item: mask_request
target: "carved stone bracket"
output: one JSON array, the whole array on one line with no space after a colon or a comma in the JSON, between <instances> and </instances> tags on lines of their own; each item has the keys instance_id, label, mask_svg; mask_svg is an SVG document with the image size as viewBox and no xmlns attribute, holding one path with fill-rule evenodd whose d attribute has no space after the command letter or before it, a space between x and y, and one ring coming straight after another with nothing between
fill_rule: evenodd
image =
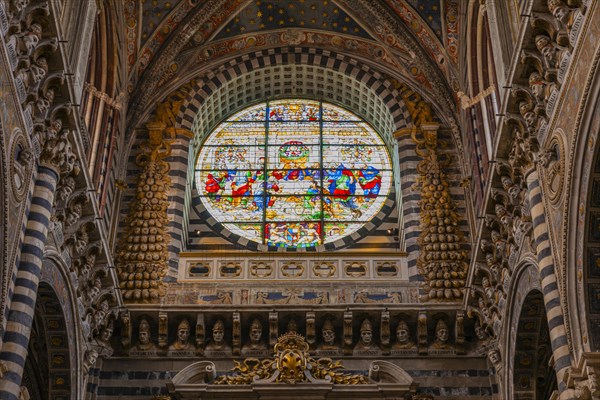
<instances>
[{"instance_id":1,"label":"carved stone bracket","mask_svg":"<svg viewBox=\"0 0 600 400\"><path fill-rule=\"evenodd\" d=\"M565 380L569 389L565 395L575 395L575 398L585 400L600 400L600 353L584 353L576 366L570 368L565 376Z\"/></svg>"}]
</instances>

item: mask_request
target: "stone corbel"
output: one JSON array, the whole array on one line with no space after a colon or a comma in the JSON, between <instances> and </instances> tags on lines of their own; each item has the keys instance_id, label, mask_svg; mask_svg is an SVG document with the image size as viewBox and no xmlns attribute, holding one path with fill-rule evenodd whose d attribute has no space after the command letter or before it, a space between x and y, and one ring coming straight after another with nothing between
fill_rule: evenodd
<instances>
[{"instance_id":1,"label":"stone corbel","mask_svg":"<svg viewBox=\"0 0 600 400\"><path fill-rule=\"evenodd\" d=\"M241 318L240 313L236 311L233 314L232 318L233 322L232 331L232 339L233 355L238 356L241 354Z\"/></svg>"},{"instance_id":2,"label":"stone corbel","mask_svg":"<svg viewBox=\"0 0 600 400\"><path fill-rule=\"evenodd\" d=\"M274 311L273 311L269 313L269 344L270 346L274 346L277 342L278 336L279 336L278 329L278 312Z\"/></svg>"},{"instance_id":3,"label":"stone corbel","mask_svg":"<svg viewBox=\"0 0 600 400\"><path fill-rule=\"evenodd\" d=\"M162 348L166 347L168 343L168 314L165 312L160 312L159 315L159 325L158 332L159 330L158 339L158 346Z\"/></svg>"},{"instance_id":4,"label":"stone corbel","mask_svg":"<svg viewBox=\"0 0 600 400\"><path fill-rule=\"evenodd\" d=\"M316 318L314 310L306 313L306 341L309 345L313 346L315 342L316 338L315 337L315 322Z\"/></svg>"},{"instance_id":5,"label":"stone corbel","mask_svg":"<svg viewBox=\"0 0 600 400\"><path fill-rule=\"evenodd\" d=\"M417 331L418 349L419 354L427 354L428 350L427 329L427 312L420 312L418 315Z\"/></svg>"},{"instance_id":6,"label":"stone corbel","mask_svg":"<svg viewBox=\"0 0 600 400\"><path fill-rule=\"evenodd\" d=\"M131 340L132 330L130 314L128 311L123 311L120 316L121 320L121 331L120 336L122 345L125 350L128 350L131 345Z\"/></svg>"},{"instance_id":7,"label":"stone corbel","mask_svg":"<svg viewBox=\"0 0 600 400\"><path fill-rule=\"evenodd\" d=\"M592 353L583 353L576 366L572 366L566 374L564 379L569 390L565 391L575 396L575 398L583 400L600 400L600 353L596 352ZM561 393L561 399L563 398Z\"/></svg>"},{"instance_id":8,"label":"stone corbel","mask_svg":"<svg viewBox=\"0 0 600 400\"><path fill-rule=\"evenodd\" d=\"M204 313L198 313L197 316L196 328L195 330L196 334L195 338L198 355L204 355L204 349L206 330L204 317Z\"/></svg>"},{"instance_id":9,"label":"stone corbel","mask_svg":"<svg viewBox=\"0 0 600 400\"><path fill-rule=\"evenodd\" d=\"M344 339L343 344L344 342L344 354L349 355L353 354L352 353L353 327L352 326L353 316L352 311L345 311L344 314L343 331Z\"/></svg>"},{"instance_id":10,"label":"stone corbel","mask_svg":"<svg viewBox=\"0 0 600 400\"><path fill-rule=\"evenodd\" d=\"M390 354L390 313L387 309L381 312L381 319L380 332L381 346L383 354Z\"/></svg>"}]
</instances>

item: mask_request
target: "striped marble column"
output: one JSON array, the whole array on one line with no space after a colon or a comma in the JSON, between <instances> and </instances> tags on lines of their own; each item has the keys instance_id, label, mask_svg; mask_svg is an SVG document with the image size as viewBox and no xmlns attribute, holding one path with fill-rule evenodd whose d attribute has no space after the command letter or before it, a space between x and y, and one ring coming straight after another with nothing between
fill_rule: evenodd
<instances>
[{"instance_id":1,"label":"striped marble column","mask_svg":"<svg viewBox=\"0 0 600 400\"><path fill-rule=\"evenodd\" d=\"M44 166L39 166L27 224L8 319L3 345L0 354L0 358L8 369L0 383L0 400L18 400L24 365L27 355L27 350L33 319L38 287L41 271L44 251L52 209L53 201L58 180L58 174L55 169Z\"/></svg>"},{"instance_id":2,"label":"striped marble column","mask_svg":"<svg viewBox=\"0 0 600 400\"><path fill-rule=\"evenodd\" d=\"M170 238L170 242L168 246L169 258L169 268L168 277L164 280L171 280L177 277L179 254L185 247L184 241L187 236L187 232L183 232L187 227L185 215L188 211L186 208L186 196L189 196L186 190L189 180L191 185L194 178L194 171L195 165L189 168L189 158L190 142L193 136L192 132L179 130L177 134L176 140L171 147L172 154L165 160L170 164L169 176L171 180L171 184L169 192L169 198L170 204L167 212L169 219L169 224L167 228ZM191 172L191 178L187 176Z\"/></svg>"},{"instance_id":3,"label":"striped marble column","mask_svg":"<svg viewBox=\"0 0 600 400\"><path fill-rule=\"evenodd\" d=\"M538 260L538 267L540 272L541 284L546 311L554 360L554 366L557 376L558 385L561 392L567 388L563 378L567 370L571 365L571 357L568 345L563 312L561 304L556 271L550 243L538 172L533 168L526 177L527 187L533 225L533 232Z\"/></svg>"}]
</instances>

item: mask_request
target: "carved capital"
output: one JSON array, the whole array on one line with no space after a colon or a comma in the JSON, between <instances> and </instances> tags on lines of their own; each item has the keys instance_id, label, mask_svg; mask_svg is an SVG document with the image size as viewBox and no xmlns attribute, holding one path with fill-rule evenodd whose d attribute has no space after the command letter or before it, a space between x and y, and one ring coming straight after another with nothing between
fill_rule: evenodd
<instances>
[{"instance_id":1,"label":"carved capital","mask_svg":"<svg viewBox=\"0 0 600 400\"><path fill-rule=\"evenodd\" d=\"M66 130L62 130L55 135L48 137L44 144L40 157L40 165L51 169L61 176L68 174L75 168L77 157L68 139L68 133Z\"/></svg>"},{"instance_id":2,"label":"carved capital","mask_svg":"<svg viewBox=\"0 0 600 400\"><path fill-rule=\"evenodd\" d=\"M576 398L584 400L595 400L600 398L600 353L584 353L579 360L576 366L571 367L567 372L564 379L570 391L575 394Z\"/></svg>"}]
</instances>

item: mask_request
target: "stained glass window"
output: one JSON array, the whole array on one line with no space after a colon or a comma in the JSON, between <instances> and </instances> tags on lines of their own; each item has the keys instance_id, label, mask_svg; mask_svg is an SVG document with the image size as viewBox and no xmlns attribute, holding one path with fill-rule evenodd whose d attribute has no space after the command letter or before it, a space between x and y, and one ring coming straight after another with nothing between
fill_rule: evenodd
<instances>
[{"instance_id":1,"label":"stained glass window","mask_svg":"<svg viewBox=\"0 0 600 400\"><path fill-rule=\"evenodd\" d=\"M357 231L378 213L389 194L392 183L392 168L389 154L381 137L366 123L348 111L328 103L306 100L280 100L260 104L243 110L218 126L206 140L199 153L196 168L196 184L203 204L213 217L230 231L249 240L270 246L285 247L312 247L335 241Z\"/></svg>"}]
</instances>

